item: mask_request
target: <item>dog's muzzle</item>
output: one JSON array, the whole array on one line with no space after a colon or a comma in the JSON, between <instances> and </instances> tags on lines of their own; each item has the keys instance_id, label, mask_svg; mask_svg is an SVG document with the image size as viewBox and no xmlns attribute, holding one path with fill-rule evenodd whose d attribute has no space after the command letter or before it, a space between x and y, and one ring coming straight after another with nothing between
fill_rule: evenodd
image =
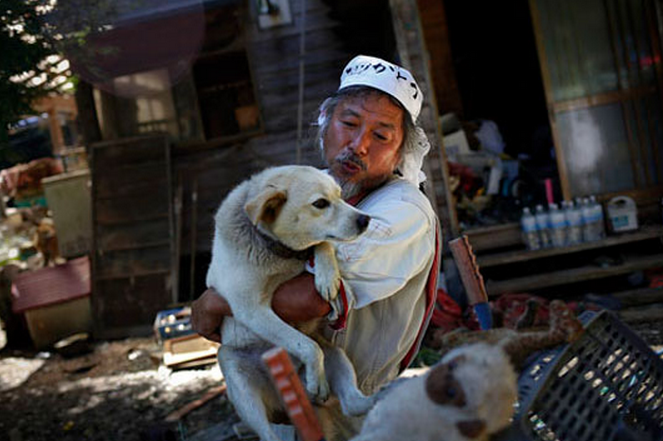
<instances>
[{"instance_id":1,"label":"dog's muzzle","mask_svg":"<svg viewBox=\"0 0 663 441\"><path fill-rule=\"evenodd\" d=\"M361 214L363 215L358 215L356 222L359 232L362 233L366 230L370 222L370 216Z\"/></svg>"}]
</instances>

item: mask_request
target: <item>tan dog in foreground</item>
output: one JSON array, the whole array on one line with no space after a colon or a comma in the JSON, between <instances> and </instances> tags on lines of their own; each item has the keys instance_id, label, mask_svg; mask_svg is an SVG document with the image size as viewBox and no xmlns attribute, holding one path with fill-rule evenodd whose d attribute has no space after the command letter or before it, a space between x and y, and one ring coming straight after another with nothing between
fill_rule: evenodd
<instances>
[{"instance_id":1,"label":"tan dog in foreground","mask_svg":"<svg viewBox=\"0 0 663 441\"><path fill-rule=\"evenodd\" d=\"M267 169L239 185L227 196L216 214L212 259L207 276L207 285L223 295L230 305L234 316L225 318L221 331L222 343L219 353L219 361L226 380L229 397L240 417L265 441L279 441L269 424L283 409L259 357L272 346L281 346L295 358L296 370L303 364L306 390L317 401L326 400L331 390L338 398L345 414L365 413L372 402L357 389L354 369L343 351L328 345L316 336L317 341L310 337L320 325L320 321L306 324L295 329L279 318L271 308L272 295L278 286L301 273L310 254L315 256L315 286L324 299L333 303L340 285L340 275L331 241L353 240L366 230L370 218L342 200L340 188L330 176L310 166L286 166ZM327 439L332 439L331 429L323 423Z\"/></svg>"},{"instance_id":2,"label":"tan dog in foreground","mask_svg":"<svg viewBox=\"0 0 663 441\"><path fill-rule=\"evenodd\" d=\"M449 333L443 339L440 351L443 355L440 361L424 374L418 377L397 379L373 397L376 404L367 416L361 431L352 441L395 441L399 440L420 441L483 441L509 424L514 412L514 404L517 397L517 372L531 353L577 340L585 329L563 301L553 299L550 303L550 327L546 330L519 332L509 329L495 329L483 331Z\"/></svg>"},{"instance_id":3,"label":"tan dog in foreground","mask_svg":"<svg viewBox=\"0 0 663 441\"><path fill-rule=\"evenodd\" d=\"M361 431L352 441L466 441L470 440L479 441L487 440L490 435L506 427L514 413L514 407L517 397L517 377L506 353L500 347L477 343L454 349L445 355L443 359L423 375L394 381L385 390L378 393L377 402L367 416Z\"/></svg>"}]
</instances>

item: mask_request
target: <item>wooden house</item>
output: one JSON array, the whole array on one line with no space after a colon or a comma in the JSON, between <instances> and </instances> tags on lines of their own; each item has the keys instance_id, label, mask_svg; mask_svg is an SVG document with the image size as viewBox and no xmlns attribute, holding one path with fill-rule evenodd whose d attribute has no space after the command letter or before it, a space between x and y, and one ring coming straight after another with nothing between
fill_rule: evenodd
<instances>
[{"instance_id":1,"label":"wooden house","mask_svg":"<svg viewBox=\"0 0 663 441\"><path fill-rule=\"evenodd\" d=\"M204 280L211 244L214 210L232 187L256 171L270 165L299 163L321 165L320 153L313 145L315 113L322 100L338 87L341 68L355 55L363 53L398 61L411 68L425 88L427 79L422 46L411 43L421 36L420 28L407 22L417 19L415 3L403 2L408 9L396 20L387 1L274 0L259 2L227 1L149 1L119 14L107 31L90 37L89 47L99 50L70 56L73 67L82 78L76 94L83 134L89 150L92 179L94 238L93 265L93 304L98 336L111 337L137 332L150 325L156 312L175 302L191 300L204 291ZM430 155L429 196L439 209L445 202L442 164L438 149ZM436 136L434 100L427 103L423 113L432 137ZM413 48L408 57L401 56L410 43Z\"/></svg>"}]
</instances>

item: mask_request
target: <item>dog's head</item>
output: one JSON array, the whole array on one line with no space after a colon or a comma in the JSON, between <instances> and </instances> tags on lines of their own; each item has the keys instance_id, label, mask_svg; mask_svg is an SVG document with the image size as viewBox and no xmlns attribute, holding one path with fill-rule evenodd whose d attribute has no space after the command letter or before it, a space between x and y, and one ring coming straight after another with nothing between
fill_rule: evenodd
<instances>
[{"instance_id":1,"label":"dog's head","mask_svg":"<svg viewBox=\"0 0 663 441\"><path fill-rule=\"evenodd\" d=\"M482 343L478 343L453 349L435 366L427 374L425 385L426 394L433 404L438 406L444 420L453 424L453 429L449 428L446 439L471 440L482 440L508 425L514 411L514 404L517 398L517 385L516 374L503 349Z\"/></svg>"},{"instance_id":2,"label":"dog's head","mask_svg":"<svg viewBox=\"0 0 663 441\"><path fill-rule=\"evenodd\" d=\"M36 229L36 235L38 243L44 243L49 240L54 238L56 236L56 232L55 227L52 220L48 218L43 218L39 224Z\"/></svg>"},{"instance_id":3,"label":"dog's head","mask_svg":"<svg viewBox=\"0 0 663 441\"><path fill-rule=\"evenodd\" d=\"M366 230L371 218L343 201L341 197L341 189L332 178L320 170L307 166L276 167L258 175L256 181L252 183L244 209L251 222L262 231L292 249L302 250L324 241L345 241L354 239Z\"/></svg>"}]
</instances>

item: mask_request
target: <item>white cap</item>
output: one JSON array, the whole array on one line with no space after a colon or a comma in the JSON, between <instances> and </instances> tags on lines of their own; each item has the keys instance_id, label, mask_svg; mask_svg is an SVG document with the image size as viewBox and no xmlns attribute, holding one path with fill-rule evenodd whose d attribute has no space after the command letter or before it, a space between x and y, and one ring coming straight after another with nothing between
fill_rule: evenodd
<instances>
[{"instance_id":1,"label":"white cap","mask_svg":"<svg viewBox=\"0 0 663 441\"><path fill-rule=\"evenodd\" d=\"M423 95L413 76L408 70L381 59L374 57L359 55L352 59L343 70L339 91L347 87L360 85L374 88L390 95L399 101L412 117L412 121L415 122L421 110L423 99Z\"/></svg>"}]
</instances>

